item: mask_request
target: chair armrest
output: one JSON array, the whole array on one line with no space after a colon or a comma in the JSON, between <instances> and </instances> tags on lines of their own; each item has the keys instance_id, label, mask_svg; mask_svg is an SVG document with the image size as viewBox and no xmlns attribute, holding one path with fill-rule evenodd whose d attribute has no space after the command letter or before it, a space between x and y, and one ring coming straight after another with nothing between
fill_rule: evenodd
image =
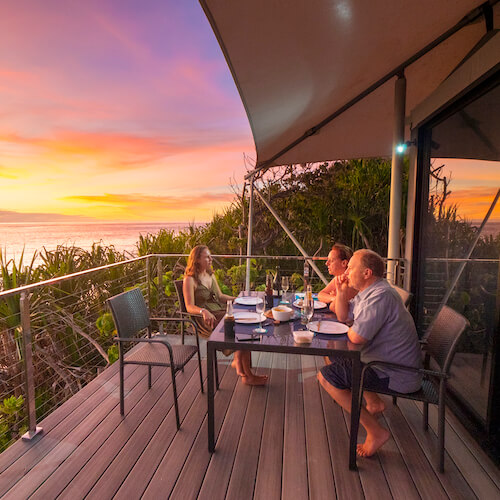
<instances>
[{"instance_id":1,"label":"chair armrest","mask_svg":"<svg viewBox=\"0 0 500 500\"><path fill-rule=\"evenodd\" d=\"M178 313L180 316L195 317L199 318L203 318L202 314L194 313L185 312L181 311L178 311Z\"/></svg>"},{"instance_id":2,"label":"chair armrest","mask_svg":"<svg viewBox=\"0 0 500 500\"><path fill-rule=\"evenodd\" d=\"M365 370L369 367L377 366L385 366L403 370L419 373L436 377L442 379L448 378L448 375L444 373L426 369L422 368L416 368L394 363L381 361L373 361L368 363L363 367L362 374L362 381Z\"/></svg>"},{"instance_id":3,"label":"chair armrest","mask_svg":"<svg viewBox=\"0 0 500 500\"><path fill-rule=\"evenodd\" d=\"M151 317L150 319L151 321L160 322L178 322L189 323L193 326L195 330L195 333L198 337L198 326L195 321L189 318L181 318L183 317L177 318L155 317Z\"/></svg>"}]
</instances>

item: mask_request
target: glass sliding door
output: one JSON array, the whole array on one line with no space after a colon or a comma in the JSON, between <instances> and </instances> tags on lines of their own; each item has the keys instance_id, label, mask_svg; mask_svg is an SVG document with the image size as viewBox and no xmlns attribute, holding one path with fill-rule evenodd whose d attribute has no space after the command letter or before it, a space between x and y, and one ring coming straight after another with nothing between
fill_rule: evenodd
<instances>
[{"instance_id":1,"label":"glass sliding door","mask_svg":"<svg viewBox=\"0 0 500 500\"><path fill-rule=\"evenodd\" d=\"M467 317L471 325L463 336L453 363L449 387L460 402L480 423L486 432L498 418L498 410L493 402L499 393L499 388L494 379L494 366L498 351L499 304L500 298L499 266L500 248L500 200L484 225L484 220L494 201L500 186L500 86L497 78L460 101L419 130L420 157L420 217L417 258L415 264L417 271L417 322L422 329L429 324L440 305L444 302Z\"/></svg>"}]
</instances>

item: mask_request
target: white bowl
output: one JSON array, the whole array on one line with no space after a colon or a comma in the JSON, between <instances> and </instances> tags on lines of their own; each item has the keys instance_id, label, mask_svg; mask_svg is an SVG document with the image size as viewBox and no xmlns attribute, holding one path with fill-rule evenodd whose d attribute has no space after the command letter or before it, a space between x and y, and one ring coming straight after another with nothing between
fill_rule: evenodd
<instances>
[{"instance_id":1,"label":"white bowl","mask_svg":"<svg viewBox=\"0 0 500 500\"><path fill-rule=\"evenodd\" d=\"M302 330L300 331L294 331L293 333L294 341L297 343L310 343L312 340L314 336L314 332L312 332L308 330Z\"/></svg>"},{"instance_id":2,"label":"white bowl","mask_svg":"<svg viewBox=\"0 0 500 500\"><path fill-rule=\"evenodd\" d=\"M273 308L272 307L272 312L273 318L277 321L287 321L291 319L293 317L294 313L293 309L287 306L283 305L280 305Z\"/></svg>"}]
</instances>

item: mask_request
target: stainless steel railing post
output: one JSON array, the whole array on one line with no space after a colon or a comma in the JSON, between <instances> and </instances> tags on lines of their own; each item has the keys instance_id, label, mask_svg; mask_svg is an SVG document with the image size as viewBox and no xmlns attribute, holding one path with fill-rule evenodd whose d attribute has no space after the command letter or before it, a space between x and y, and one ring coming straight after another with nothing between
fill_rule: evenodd
<instances>
[{"instance_id":1,"label":"stainless steel railing post","mask_svg":"<svg viewBox=\"0 0 500 500\"><path fill-rule=\"evenodd\" d=\"M26 399L25 403L28 416L28 430L21 438L31 440L37 434L42 432L42 427L36 426L36 408L35 395L34 372L32 352L32 339L30 317L30 311L29 296L27 292L22 292L20 298L20 309L23 349L25 383Z\"/></svg>"},{"instance_id":2,"label":"stainless steel railing post","mask_svg":"<svg viewBox=\"0 0 500 500\"><path fill-rule=\"evenodd\" d=\"M150 262L149 255L148 257L147 255L145 264L146 268L146 273L147 293L146 291L148 308L150 316L151 316L151 285L150 266Z\"/></svg>"},{"instance_id":3,"label":"stainless steel railing post","mask_svg":"<svg viewBox=\"0 0 500 500\"><path fill-rule=\"evenodd\" d=\"M158 278L157 297L157 304L160 317L161 316L165 316L164 306L163 293L163 285L162 287L163 279L163 267L161 257L158 257L157 262L157 274ZM162 334L164 333L164 326L163 322L160 322L159 329L159 333Z\"/></svg>"}]
</instances>

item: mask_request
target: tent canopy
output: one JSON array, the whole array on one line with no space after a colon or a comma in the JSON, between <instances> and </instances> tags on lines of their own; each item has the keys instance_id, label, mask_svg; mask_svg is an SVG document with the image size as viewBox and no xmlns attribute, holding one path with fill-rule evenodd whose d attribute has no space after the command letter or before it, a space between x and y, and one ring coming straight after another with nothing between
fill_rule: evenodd
<instances>
[{"instance_id":1,"label":"tent canopy","mask_svg":"<svg viewBox=\"0 0 500 500\"><path fill-rule=\"evenodd\" d=\"M394 81L403 70L407 80L406 109L410 110L432 93L461 62L486 33L486 26L498 25L500 11L498 1L466 0L421 0L417 2L393 0L200 0L217 37L233 75L249 119L257 153L257 167L340 159L391 156L394 121ZM405 137L410 138L408 125ZM326 121L318 130L313 128Z\"/></svg>"}]
</instances>

